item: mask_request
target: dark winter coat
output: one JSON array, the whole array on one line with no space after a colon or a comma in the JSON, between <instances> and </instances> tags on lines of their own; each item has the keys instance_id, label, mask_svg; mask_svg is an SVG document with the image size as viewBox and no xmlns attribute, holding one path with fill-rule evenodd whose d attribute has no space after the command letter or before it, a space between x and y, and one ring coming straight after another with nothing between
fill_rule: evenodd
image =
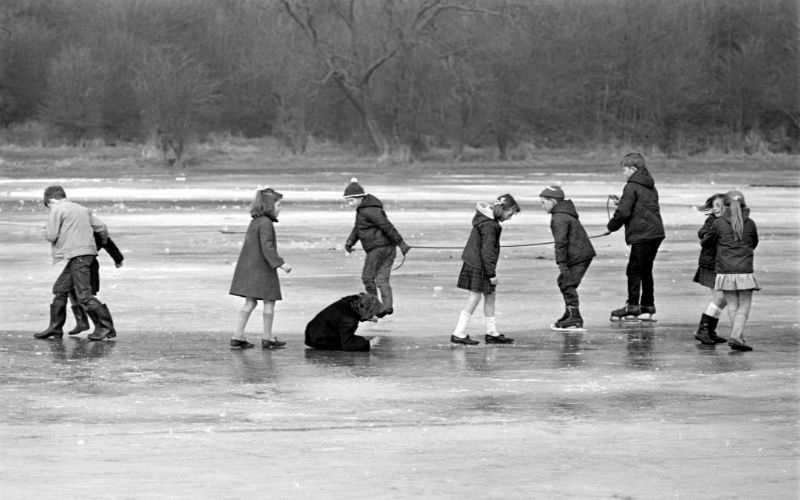
<instances>
[{"instance_id":1,"label":"dark winter coat","mask_svg":"<svg viewBox=\"0 0 800 500\"><path fill-rule=\"evenodd\" d=\"M749 218L749 210L745 208L743 212L743 232L741 240L737 240L730 220L730 216L726 214L714 221L710 231L706 238L708 242L716 244L715 273L720 274L744 274L753 273L753 258L754 250L758 245L759 241L755 222Z\"/></svg>"},{"instance_id":2,"label":"dark winter coat","mask_svg":"<svg viewBox=\"0 0 800 500\"><path fill-rule=\"evenodd\" d=\"M360 295L351 295L342 298L323 309L307 324L305 331L305 344L310 347L323 350L362 351L370 351L369 340L355 334L361 320L357 305Z\"/></svg>"},{"instance_id":3,"label":"dark winter coat","mask_svg":"<svg viewBox=\"0 0 800 500\"><path fill-rule=\"evenodd\" d=\"M403 238L389 220L383 208L382 202L373 195L366 194L356 210L355 223L354 227L346 242L346 247L351 248L360 240L365 251L384 246L402 246Z\"/></svg>"},{"instance_id":4,"label":"dark winter coat","mask_svg":"<svg viewBox=\"0 0 800 500\"><path fill-rule=\"evenodd\" d=\"M698 261L698 267L710 270L715 270L716 251L717 252L716 242L711 239L707 239L706 237L711 231L712 225L716 218L715 216L709 215L706 219L703 226L698 229L698 237L701 243L701 250Z\"/></svg>"},{"instance_id":5,"label":"dark winter coat","mask_svg":"<svg viewBox=\"0 0 800 500\"><path fill-rule=\"evenodd\" d=\"M596 253L584 228L580 222L578 214L571 200L560 200L551 211L551 230L554 238L555 248L555 258L557 264L570 266L591 260L595 257Z\"/></svg>"},{"instance_id":6,"label":"dark winter coat","mask_svg":"<svg viewBox=\"0 0 800 500\"><path fill-rule=\"evenodd\" d=\"M491 206L484 203L478 203L475 214L472 220L472 229L462 254L462 260L467 264L482 271L489 278L496 277L496 268L500 252L500 238L502 230L501 224L495 219Z\"/></svg>"},{"instance_id":7,"label":"dark winter coat","mask_svg":"<svg viewBox=\"0 0 800 500\"><path fill-rule=\"evenodd\" d=\"M659 197L653 178L646 168L642 167L630 176L624 188L616 210L612 218L607 225L607 229L613 232L625 225L625 237L627 245L648 241L664 239L665 235L662 219L660 214Z\"/></svg>"},{"instance_id":8,"label":"dark winter coat","mask_svg":"<svg viewBox=\"0 0 800 500\"><path fill-rule=\"evenodd\" d=\"M249 297L264 300L278 300L282 299L279 279L276 269L285 263L278 253L273 220L266 216L259 216L252 219L248 227L243 245L236 266L229 293L236 296Z\"/></svg>"}]
</instances>

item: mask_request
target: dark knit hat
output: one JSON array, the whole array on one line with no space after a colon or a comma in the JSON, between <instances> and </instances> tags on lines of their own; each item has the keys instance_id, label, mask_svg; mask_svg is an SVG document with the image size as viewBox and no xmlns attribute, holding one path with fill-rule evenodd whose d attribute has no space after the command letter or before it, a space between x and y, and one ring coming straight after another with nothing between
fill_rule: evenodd
<instances>
[{"instance_id":1,"label":"dark knit hat","mask_svg":"<svg viewBox=\"0 0 800 500\"><path fill-rule=\"evenodd\" d=\"M511 209L515 213L519 213L521 210L519 206L511 194L503 194L497 198L496 204L501 206L505 210Z\"/></svg>"},{"instance_id":2,"label":"dark knit hat","mask_svg":"<svg viewBox=\"0 0 800 500\"><path fill-rule=\"evenodd\" d=\"M347 198L360 197L365 195L365 192L363 188L358 182L357 178L353 177L350 182L346 187L344 191L344 197Z\"/></svg>"},{"instance_id":3,"label":"dark knit hat","mask_svg":"<svg viewBox=\"0 0 800 500\"><path fill-rule=\"evenodd\" d=\"M561 187L557 185L550 185L540 192L539 196L543 198L551 198L559 200L562 200L566 197Z\"/></svg>"}]
</instances>

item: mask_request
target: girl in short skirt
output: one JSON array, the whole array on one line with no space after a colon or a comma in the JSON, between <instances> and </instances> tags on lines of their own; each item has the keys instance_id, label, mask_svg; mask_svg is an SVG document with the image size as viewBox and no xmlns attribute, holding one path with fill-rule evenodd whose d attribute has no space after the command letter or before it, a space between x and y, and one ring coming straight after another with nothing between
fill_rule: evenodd
<instances>
[{"instance_id":1,"label":"girl in short skirt","mask_svg":"<svg viewBox=\"0 0 800 500\"><path fill-rule=\"evenodd\" d=\"M278 254L274 227L281 209L282 194L267 187L257 189L250 211L251 219L234 273L229 293L246 298L244 304L239 312L236 332L230 343L231 349L245 349L255 347L245 338L245 327L252 312L255 308L258 300L263 300L263 331L262 348L267 349L279 348L285 346L285 342L279 341L272 333L275 302L282 299L277 268L287 273L291 272L291 268Z\"/></svg>"},{"instance_id":2,"label":"girl in short skirt","mask_svg":"<svg viewBox=\"0 0 800 500\"><path fill-rule=\"evenodd\" d=\"M495 307L496 267L500 249L501 222L508 220L521 209L510 194L501 195L493 204L478 203L472 222L472 230L462 254L463 263L456 287L470 291L465 307L460 313L457 324L450 338L452 343L468 345L479 344L465 333L471 316L483 296L486 327L485 340L487 344L511 344L513 340L497 332L495 316Z\"/></svg>"},{"instance_id":3,"label":"girl in short skirt","mask_svg":"<svg viewBox=\"0 0 800 500\"><path fill-rule=\"evenodd\" d=\"M693 281L711 290L711 299L700 319L699 325L694 337L703 344L710 345L727 342L724 338L717 335L716 330L720 315L726 304L724 294L721 290L715 290L715 282L716 278L715 267L716 254L717 250L716 242L705 238L709 234L715 220L722 216L725 208L726 195L722 193L716 193L707 199L704 205L700 207L707 216L704 224L698 231L698 236L701 242L701 250L698 262L698 268L694 277Z\"/></svg>"},{"instance_id":4,"label":"girl in short skirt","mask_svg":"<svg viewBox=\"0 0 800 500\"><path fill-rule=\"evenodd\" d=\"M761 290L753 271L753 253L758 244L757 224L749 217L749 210L746 206L743 194L738 191L731 191L725 194L727 196L725 213L714 221L707 239L715 243L717 248L715 264L715 289L723 292L732 326L728 344L732 349L740 351L751 351L752 347L745 342L744 331L751 307L753 290Z\"/></svg>"}]
</instances>

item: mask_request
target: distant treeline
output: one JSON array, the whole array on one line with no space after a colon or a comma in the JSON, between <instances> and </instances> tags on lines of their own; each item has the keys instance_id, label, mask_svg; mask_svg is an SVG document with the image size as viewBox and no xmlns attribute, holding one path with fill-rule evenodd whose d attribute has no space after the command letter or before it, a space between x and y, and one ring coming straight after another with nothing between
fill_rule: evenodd
<instances>
[{"instance_id":1,"label":"distant treeline","mask_svg":"<svg viewBox=\"0 0 800 500\"><path fill-rule=\"evenodd\" d=\"M181 145L215 131L251 137L274 135L291 151L302 154L311 136L382 155L414 157L433 147L450 147L456 156L466 147L496 147L503 158L522 148L625 144L655 147L667 153L742 150L800 151L800 60L797 0L1 0L0 5L0 119L6 128L37 121L67 140L146 141Z\"/></svg>"}]
</instances>

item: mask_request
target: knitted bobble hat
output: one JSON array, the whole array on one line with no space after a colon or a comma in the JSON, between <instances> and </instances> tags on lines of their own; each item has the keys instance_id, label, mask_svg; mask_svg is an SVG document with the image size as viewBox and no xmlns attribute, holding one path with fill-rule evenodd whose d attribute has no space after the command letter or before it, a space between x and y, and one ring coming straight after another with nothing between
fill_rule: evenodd
<instances>
[{"instance_id":1,"label":"knitted bobble hat","mask_svg":"<svg viewBox=\"0 0 800 500\"><path fill-rule=\"evenodd\" d=\"M565 198L564 192L560 186L556 185L550 185L540 192L539 196L543 198L551 198L561 200Z\"/></svg>"},{"instance_id":2,"label":"knitted bobble hat","mask_svg":"<svg viewBox=\"0 0 800 500\"><path fill-rule=\"evenodd\" d=\"M353 177L350 182L346 187L344 191L344 198L350 198L365 196L365 192L363 188L358 182L357 178Z\"/></svg>"}]
</instances>

